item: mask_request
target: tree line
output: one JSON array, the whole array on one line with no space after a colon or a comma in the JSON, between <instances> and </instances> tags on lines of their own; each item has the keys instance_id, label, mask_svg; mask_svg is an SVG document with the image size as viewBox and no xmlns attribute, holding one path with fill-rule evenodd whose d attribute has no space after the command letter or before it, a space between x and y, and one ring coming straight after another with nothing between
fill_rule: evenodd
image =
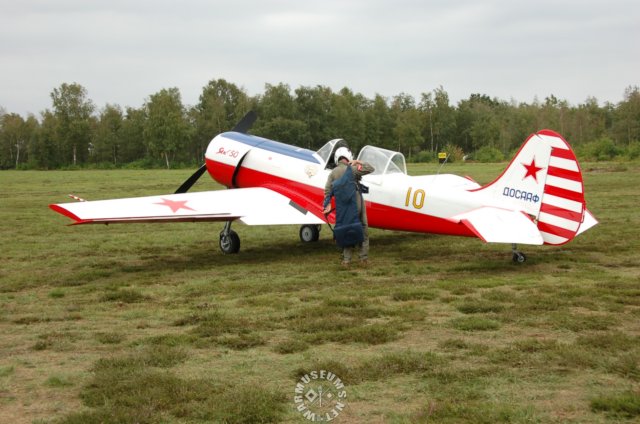
<instances>
[{"instance_id":1,"label":"tree line","mask_svg":"<svg viewBox=\"0 0 640 424\"><path fill-rule=\"evenodd\" d=\"M204 88L195 106L184 105L178 88L163 89L149 96L140 108L108 104L99 110L88 97L86 88L76 83L64 83L51 92L52 107L41 113L40 119L33 115L26 117L0 109L0 169L65 169L77 167L191 167L202 163L205 150L212 137L233 127L247 111L254 110L259 114L251 133L314 150L332 138L345 138L354 152L368 144L402 152L409 161L434 161L438 152L447 151L452 161L469 158L480 161L499 161L510 156L530 133L546 128L558 131L569 141L583 160L634 159L640 157L640 89L636 86L626 87L622 102L601 104L593 97L576 106L552 96L526 103L500 100L484 94L473 94L454 105L442 86L421 94L419 99L404 93L389 98L378 95L371 99L345 88L337 92L325 86L291 88L286 84L266 84L263 94L250 96L240 87L223 79L211 80Z\"/></svg>"}]
</instances>

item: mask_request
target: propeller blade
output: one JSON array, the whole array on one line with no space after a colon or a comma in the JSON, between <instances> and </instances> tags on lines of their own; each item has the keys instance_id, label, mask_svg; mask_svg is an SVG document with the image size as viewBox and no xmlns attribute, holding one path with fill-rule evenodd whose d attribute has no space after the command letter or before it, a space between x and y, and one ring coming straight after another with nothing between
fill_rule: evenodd
<instances>
[{"instance_id":1,"label":"propeller blade","mask_svg":"<svg viewBox=\"0 0 640 424\"><path fill-rule=\"evenodd\" d=\"M231 131L236 132L243 133L247 133L256 120L258 115L253 111L249 111L234 127Z\"/></svg>"},{"instance_id":2,"label":"propeller blade","mask_svg":"<svg viewBox=\"0 0 640 424\"><path fill-rule=\"evenodd\" d=\"M175 192L175 194L187 192L195 183L202 175L206 170L206 164L204 164L190 176Z\"/></svg>"}]
</instances>

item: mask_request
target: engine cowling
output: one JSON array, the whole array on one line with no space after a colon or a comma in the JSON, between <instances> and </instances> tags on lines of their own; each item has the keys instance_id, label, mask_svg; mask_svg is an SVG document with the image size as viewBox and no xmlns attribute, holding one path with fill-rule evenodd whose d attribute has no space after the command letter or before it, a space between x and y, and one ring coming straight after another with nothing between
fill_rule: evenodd
<instances>
[{"instance_id":1,"label":"engine cowling","mask_svg":"<svg viewBox=\"0 0 640 424\"><path fill-rule=\"evenodd\" d=\"M247 154L254 146L235 140L230 137L231 133L222 133L214 138L210 143L205 154L207 169L212 178L218 182L228 187L234 187L235 183L234 178L243 160Z\"/></svg>"}]
</instances>

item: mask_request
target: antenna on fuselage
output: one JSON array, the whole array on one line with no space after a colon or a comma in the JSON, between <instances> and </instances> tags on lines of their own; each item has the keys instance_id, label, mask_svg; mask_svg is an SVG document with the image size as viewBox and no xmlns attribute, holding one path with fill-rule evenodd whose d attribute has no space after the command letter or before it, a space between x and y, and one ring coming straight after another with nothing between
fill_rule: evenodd
<instances>
[{"instance_id":1,"label":"antenna on fuselage","mask_svg":"<svg viewBox=\"0 0 640 424\"><path fill-rule=\"evenodd\" d=\"M439 167L436 175L439 175L440 172L443 167L447 162L450 155L445 152L443 152L438 154L439 156L439 161L440 159L440 155L444 155L444 159L440 163L440 167Z\"/></svg>"}]
</instances>

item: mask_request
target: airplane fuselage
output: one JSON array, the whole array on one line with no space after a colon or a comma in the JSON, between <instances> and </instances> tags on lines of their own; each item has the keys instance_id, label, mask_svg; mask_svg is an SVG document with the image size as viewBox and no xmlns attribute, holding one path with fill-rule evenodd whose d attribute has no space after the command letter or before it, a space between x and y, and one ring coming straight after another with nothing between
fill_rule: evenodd
<instances>
[{"instance_id":1,"label":"airplane fuselage","mask_svg":"<svg viewBox=\"0 0 640 424\"><path fill-rule=\"evenodd\" d=\"M231 188L264 187L289 197L297 204L321 218L325 186L330 170L323 159L315 152L254 136L236 133L223 133L213 139L206 152L207 171L217 182ZM362 182L369 187L369 193L364 196L370 227L404 231L422 232L470 236L474 235L469 229L445 218L453 212L462 213L480 207L483 203L480 194L469 191L480 187L477 183L465 178L449 174L426 176L410 176L400 172L384 174L372 174L363 177ZM334 217L330 215L329 220L333 221Z\"/></svg>"}]
</instances>

